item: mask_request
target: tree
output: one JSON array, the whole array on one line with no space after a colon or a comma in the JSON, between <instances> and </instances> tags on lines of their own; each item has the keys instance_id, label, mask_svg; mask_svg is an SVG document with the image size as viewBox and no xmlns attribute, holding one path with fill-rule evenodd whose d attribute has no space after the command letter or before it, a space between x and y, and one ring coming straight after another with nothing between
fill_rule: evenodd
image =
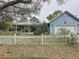
<instances>
[{"instance_id":1,"label":"tree","mask_svg":"<svg viewBox=\"0 0 79 59\"><path fill-rule=\"evenodd\" d=\"M30 17L31 15L33 15L33 14L39 14L40 8L42 7L42 2L48 1L47 0L13 0L11 1L11 0L7 2L3 0L3 1L0 1L0 4L1 6L0 6L0 16L3 16L6 15L12 17L12 18L17 18L17 19L20 18L20 19L25 16L25 17L28 17L29 16ZM49 1L49 0L48 0Z\"/></svg>"},{"instance_id":2,"label":"tree","mask_svg":"<svg viewBox=\"0 0 79 59\"><path fill-rule=\"evenodd\" d=\"M1 4L0 9L0 16L5 16L5 15L9 16L13 18L18 18L16 19L20 18L20 20L23 16L28 17L29 15L29 17L33 14L37 15L38 13L39 15L39 12L43 4L41 3L46 1L49 2L51 0L6 0L8 1L1 0L3 1L0 0L0 6ZM62 5L64 3L60 0L57 0L57 2L61 2ZM64 1L66 0L62 0Z\"/></svg>"},{"instance_id":3,"label":"tree","mask_svg":"<svg viewBox=\"0 0 79 59\"><path fill-rule=\"evenodd\" d=\"M34 32L35 35L41 35L43 33L44 34L48 34L48 26L46 22L45 21L41 24L36 26L36 30Z\"/></svg>"},{"instance_id":4,"label":"tree","mask_svg":"<svg viewBox=\"0 0 79 59\"><path fill-rule=\"evenodd\" d=\"M64 4L69 0L57 0L58 5L60 5Z\"/></svg>"},{"instance_id":5,"label":"tree","mask_svg":"<svg viewBox=\"0 0 79 59\"><path fill-rule=\"evenodd\" d=\"M48 20L50 20L54 18L63 12L60 10L56 10L53 14L49 14L47 17Z\"/></svg>"},{"instance_id":6,"label":"tree","mask_svg":"<svg viewBox=\"0 0 79 59\"><path fill-rule=\"evenodd\" d=\"M42 25L41 26L42 33L44 33L48 32L48 26L46 22L44 21Z\"/></svg>"},{"instance_id":7,"label":"tree","mask_svg":"<svg viewBox=\"0 0 79 59\"><path fill-rule=\"evenodd\" d=\"M7 16L6 16L2 18L2 24L5 31L9 31L13 26L13 21L11 17Z\"/></svg>"},{"instance_id":8,"label":"tree","mask_svg":"<svg viewBox=\"0 0 79 59\"><path fill-rule=\"evenodd\" d=\"M2 1L0 1L1 2L5 3L6 4L4 4L0 7L0 11L1 11L6 8L10 6L12 6L19 3L31 3L31 0L12 0L14 1L10 1L6 3L6 2Z\"/></svg>"},{"instance_id":9,"label":"tree","mask_svg":"<svg viewBox=\"0 0 79 59\"><path fill-rule=\"evenodd\" d=\"M22 3L27 4L25 3L29 4L32 3L33 1L34 4L35 0L34 3L33 0L14 0L10 1L12 0L7 0L8 2L7 3L3 0L1 1L0 2L2 3L6 3L4 4L0 7L0 11L10 6L12 6L16 4ZM61 4L66 3L64 2L68 0L66 0L57 0L57 2ZM36 1L40 3L41 1L45 2L46 1L51 1L49 0L36 0Z\"/></svg>"}]
</instances>

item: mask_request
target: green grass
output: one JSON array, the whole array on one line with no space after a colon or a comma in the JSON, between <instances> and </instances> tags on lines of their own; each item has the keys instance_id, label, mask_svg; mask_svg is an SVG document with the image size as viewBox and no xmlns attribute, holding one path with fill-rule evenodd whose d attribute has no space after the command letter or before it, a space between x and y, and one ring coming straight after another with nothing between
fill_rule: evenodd
<instances>
[{"instance_id":1,"label":"green grass","mask_svg":"<svg viewBox=\"0 0 79 59\"><path fill-rule=\"evenodd\" d=\"M24 32L0 32L0 35L14 35L16 33L18 35L29 35L27 34L31 35L34 33Z\"/></svg>"}]
</instances>

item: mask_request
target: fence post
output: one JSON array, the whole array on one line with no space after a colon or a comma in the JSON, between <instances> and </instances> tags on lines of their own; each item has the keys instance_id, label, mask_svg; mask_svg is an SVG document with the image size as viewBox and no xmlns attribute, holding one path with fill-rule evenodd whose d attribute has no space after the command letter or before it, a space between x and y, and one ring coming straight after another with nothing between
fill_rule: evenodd
<instances>
[{"instance_id":1,"label":"fence post","mask_svg":"<svg viewBox=\"0 0 79 59\"><path fill-rule=\"evenodd\" d=\"M71 44L71 34L69 32L70 41L69 39L69 44Z\"/></svg>"},{"instance_id":2,"label":"fence post","mask_svg":"<svg viewBox=\"0 0 79 59\"><path fill-rule=\"evenodd\" d=\"M43 41L44 37L43 39L43 34L41 34L42 38L42 46L44 42Z\"/></svg>"},{"instance_id":3,"label":"fence post","mask_svg":"<svg viewBox=\"0 0 79 59\"><path fill-rule=\"evenodd\" d=\"M16 46L16 34L14 34L14 43Z\"/></svg>"},{"instance_id":4,"label":"fence post","mask_svg":"<svg viewBox=\"0 0 79 59\"><path fill-rule=\"evenodd\" d=\"M68 39L66 39L70 37L69 33L68 35L64 35L65 43L66 45L68 43Z\"/></svg>"}]
</instances>

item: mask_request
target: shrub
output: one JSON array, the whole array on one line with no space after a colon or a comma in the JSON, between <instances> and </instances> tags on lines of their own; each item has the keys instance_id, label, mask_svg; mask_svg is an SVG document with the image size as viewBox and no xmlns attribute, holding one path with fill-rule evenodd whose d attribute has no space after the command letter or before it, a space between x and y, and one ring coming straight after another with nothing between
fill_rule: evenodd
<instances>
[{"instance_id":1,"label":"shrub","mask_svg":"<svg viewBox=\"0 0 79 59\"><path fill-rule=\"evenodd\" d=\"M78 38L77 35L73 34L71 34L71 40L69 41L71 41L70 45L75 45L73 44L77 43Z\"/></svg>"},{"instance_id":2,"label":"shrub","mask_svg":"<svg viewBox=\"0 0 79 59\"><path fill-rule=\"evenodd\" d=\"M42 23L42 24L37 26L35 32L34 30L34 35L40 35L42 33L47 35L48 33L48 26L46 22Z\"/></svg>"},{"instance_id":3,"label":"shrub","mask_svg":"<svg viewBox=\"0 0 79 59\"><path fill-rule=\"evenodd\" d=\"M73 34L75 33L71 34L73 33L69 30L65 28L60 28L58 34L59 35L64 35L64 40L66 39L66 43L70 45L74 45L77 41L78 39L77 35ZM69 35L69 37L65 36L65 35Z\"/></svg>"},{"instance_id":4,"label":"shrub","mask_svg":"<svg viewBox=\"0 0 79 59\"><path fill-rule=\"evenodd\" d=\"M61 28L59 29L57 34L60 35L69 35L67 34L71 33L71 31L65 28Z\"/></svg>"},{"instance_id":5,"label":"shrub","mask_svg":"<svg viewBox=\"0 0 79 59\"><path fill-rule=\"evenodd\" d=\"M42 28L38 28L34 31L34 35L41 35L42 32L41 29Z\"/></svg>"}]
</instances>

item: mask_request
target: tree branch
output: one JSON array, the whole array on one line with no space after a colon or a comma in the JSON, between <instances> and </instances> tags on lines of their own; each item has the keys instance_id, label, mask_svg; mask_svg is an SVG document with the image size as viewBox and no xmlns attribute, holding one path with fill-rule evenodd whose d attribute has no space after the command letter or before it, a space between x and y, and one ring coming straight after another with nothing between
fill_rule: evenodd
<instances>
[{"instance_id":1,"label":"tree branch","mask_svg":"<svg viewBox=\"0 0 79 59\"><path fill-rule=\"evenodd\" d=\"M4 1L0 1L0 2L5 3L7 2Z\"/></svg>"},{"instance_id":2,"label":"tree branch","mask_svg":"<svg viewBox=\"0 0 79 59\"><path fill-rule=\"evenodd\" d=\"M6 3L0 7L0 12L4 9L10 6L12 6L19 3L31 3L31 0L25 0L27 1L21 0L14 0L16 1L11 1Z\"/></svg>"}]
</instances>

